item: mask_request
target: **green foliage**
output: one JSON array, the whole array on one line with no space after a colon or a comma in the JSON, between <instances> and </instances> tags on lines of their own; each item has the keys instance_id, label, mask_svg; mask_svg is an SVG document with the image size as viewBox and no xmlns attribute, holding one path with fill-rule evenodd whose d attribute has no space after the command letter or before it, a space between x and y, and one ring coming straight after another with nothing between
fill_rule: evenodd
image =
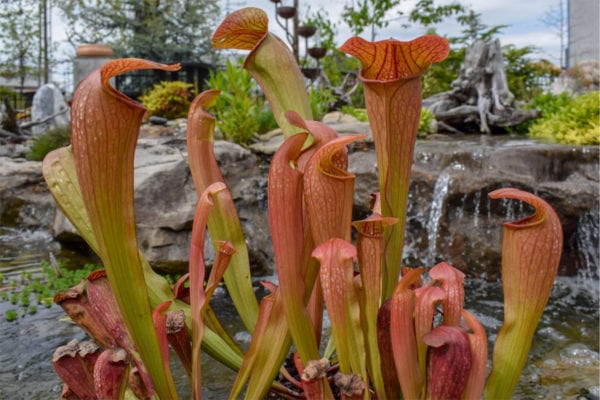
<instances>
[{"instance_id":1,"label":"green foliage","mask_svg":"<svg viewBox=\"0 0 600 400\"><path fill-rule=\"evenodd\" d=\"M12 309L9 309L5 314L5 319L7 322L11 322L15 321L18 317L19 315L17 311Z\"/></svg>"},{"instance_id":2,"label":"green foliage","mask_svg":"<svg viewBox=\"0 0 600 400\"><path fill-rule=\"evenodd\" d=\"M3 103L7 97L10 100L15 109L20 110L25 109L26 102L26 98L19 93L10 89L9 87L0 86L0 102Z\"/></svg>"},{"instance_id":3,"label":"green foliage","mask_svg":"<svg viewBox=\"0 0 600 400\"><path fill-rule=\"evenodd\" d=\"M556 95L549 93L545 93L535 97L528 103L527 108L530 109L539 109L542 113L542 117L546 117L559 112L563 109L571 104L574 98L567 93L563 93Z\"/></svg>"},{"instance_id":4,"label":"green foliage","mask_svg":"<svg viewBox=\"0 0 600 400\"><path fill-rule=\"evenodd\" d=\"M314 87L314 86L310 88L309 93L313 118L318 121L322 119L326 113L330 111L331 105L335 102L335 98L330 89L322 87Z\"/></svg>"},{"instance_id":5,"label":"green foliage","mask_svg":"<svg viewBox=\"0 0 600 400\"><path fill-rule=\"evenodd\" d=\"M600 145L600 92L595 91L584 94L580 96L571 98L567 101L564 96L560 96L556 99L545 98L537 103L541 105L544 100L548 105L546 114L532 125L529 130L529 136L533 138L547 140L551 142L578 145Z\"/></svg>"},{"instance_id":6,"label":"green foliage","mask_svg":"<svg viewBox=\"0 0 600 400\"><path fill-rule=\"evenodd\" d=\"M158 116L170 119L181 118L187 116L187 112L191 103L192 91L192 84L180 81L164 81L153 86L153 88L145 92L139 99L147 109L148 115L153 116Z\"/></svg>"},{"instance_id":7,"label":"green foliage","mask_svg":"<svg viewBox=\"0 0 600 400\"><path fill-rule=\"evenodd\" d=\"M91 272L99 267L89 264L84 265L81 269L71 270L58 266L58 273L48 262L42 261L42 275L34 277L30 272L22 273L19 278L14 278L9 281L10 297L6 294L6 290L2 292L1 301L10 301L12 305L21 305L21 315L25 315L26 313L33 314L37 311L37 305L42 305L47 308L51 306L55 295L59 292L67 289L77 284ZM9 322L13 321L19 316L19 312L15 310L8 310L5 315L5 320ZM31 303L34 298L35 304Z\"/></svg>"},{"instance_id":8,"label":"green foliage","mask_svg":"<svg viewBox=\"0 0 600 400\"><path fill-rule=\"evenodd\" d=\"M528 101L543 93L542 83L549 82L560 74L560 69L547 61L533 62L528 56L536 50L534 46L527 46L520 48L513 45L507 45L503 47L503 56L506 66L506 75L509 88L518 100Z\"/></svg>"},{"instance_id":9,"label":"green foliage","mask_svg":"<svg viewBox=\"0 0 600 400\"><path fill-rule=\"evenodd\" d=\"M422 76L422 97L426 98L438 93L450 90L452 82L458 77L459 71L465 55L465 48L451 50L447 58L441 62L432 65Z\"/></svg>"},{"instance_id":10,"label":"green foliage","mask_svg":"<svg viewBox=\"0 0 600 400\"><path fill-rule=\"evenodd\" d=\"M434 0L419 0L409 15L409 20L412 22L416 22L426 27L435 24L441 23L446 18L465 12L465 8L457 2L439 6L434 4Z\"/></svg>"},{"instance_id":11,"label":"green foliage","mask_svg":"<svg viewBox=\"0 0 600 400\"><path fill-rule=\"evenodd\" d=\"M242 68L240 62L234 63L227 61L225 69L210 74L208 83L210 88L220 90L221 94L214 108L217 121L217 127L225 139L241 144L248 144L255 133L263 133L275 127L273 114L266 106L264 98L250 74Z\"/></svg>"},{"instance_id":12,"label":"green foliage","mask_svg":"<svg viewBox=\"0 0 600 400\"><path fill-rule=\"evenodd\" d=\"M490 40L500 33L500 32L509 25L495 25L490 27L482 22L480 13L476 13L473 9L469 9L469 10L460 15L456 18L457 22L464 27L462 31L462 36L453 39L454 42L466 44L470 44L478 40L486 41Z\"/></svg>"},{"instance_id":13,"label":"green foliage","mask_svg":"<svg viewBox=\"0 0 600 400\"><path fill-rule=\"evenodd\" d=\"M321 66L332 87L345 92L349 91L354 85L355 78L352 78L347 74L352 73L357 75L360 68L360 62L356 59L348 56L336 49L332 49L321 61ZM357 86L356 90L350 95L351 106L360 108L364 108L364 93L362 84Z\"/></svg>"},{"instance_id":14,"label":"green foliage","mask_svg":"<svg viewBox=\"0 0 600 400\"><path fill-rule=\"evenodd\" d=\"M278 127L277 122L272 112L268 108L264 108L257 116L257 121L258 125L257 129L257 133L262 134L270 131Z\"/></svg>"},{"instance_id":15,"label":"green foliage","mask_svg":"<svg viewBox=\"0 0 600 400\"><path fill-rule=\"evenodd\" d=\"M434 122L435 118L434 114L429 110L425 108L422 108L420 118L418 129L418 132L423 134L430 133L430 127L433 122Z\"/></svg>"},{"instance_id":16,"label":"green foliage","mask_svg":"<svg viewBox=\"0 0 600 400\"><path fill-rule=\"evenodd\" d=\"M368 122L368 117L367 112L365 108L357 108L350 106L345 105L347 106L342 106L342 107L341 111L345 114L351 115L361 122Z\"/></svg>"},{"instance_id":17,"label":"green foliage","mask_svg":"<svg viewBox=\"0 0 600 400\"><path fill-rule=\"evenodd\" d=\"M422 134L430 133L430 127L435 118L434 114L426 108L422 108L421 112L419 125L418 128L418 132ZM368 122L368 117L366 109L362 108L357 108L349 106L343 106L341 110L344 114L350 115L354 117L361 122Z\"/></svg>"},{"instance_id":18,"label":"green foliage","mask_svg":"<svg viewBox=\"0 0 600 400\"><path fill-rule=\"evenodd\" d=\"M26 156L27 159L37 161L41 161L52 150L69 145L71 134L71 129L69 125L65 127L53 128L33 139L30 149Z\"/></svg>"},{"instance_id":19,"label":"green foliage","mask_svg":"<svg viewBox=\"0 0 600 400\"><path fill-rule=\"evenodd\" d=\"M355 4L353 1L352 5L345 5L341 17L345 21L352 31L354 35L360 35L367 27L371 27L370 40L375 40L375 29L387 27L389 23L389 17L388 12L395 7L400 4L400 0L358 0Z\"/></svg>"},{"instance_id":20,"label":"green foliage","mask_svg":"<svg viewBox=\"0 0 600 400\"><path fill-rule=\"evenodd\" d=\"M326 48L330 51L332 51L336 49L335 39L338 23L332 20L328 13L325 9L321 8L315 12L310 12L310 5L307 13L308 16L304 23L307 25L311 25L316 27L319 35L319 46Z\"/></svg>"},{"instance_id":21,"label":"green foliage","mask_svg":"<svg viewBox=\"0 0 600 400\"><path fill-rule=\"evenodd\" d=\"M38 1L22 1L1 2L0 13L0 48L2 48L2 55L0 59L0 76L18 79L21 84L28 78L35 76L39 71L38 58L41 50L39 20L39 6Z\"/></svg>"},{"instance_id":22,"label":"green foliage","mask_svg":"<svg viewBox=\"0 0 600 400\"><path fill-rule=\"evenodd\" d=\"M180 0L161 1L157 0L120 0L102 1L54 0L54 6L61 10L66 22L67 38L76 43L103 43L111 45L118 57L138 57L162 62L201 61L201 57L211 51L210 39L219 9L217 0L204 0L200 1Z\"/></svg>"}]
</instances>

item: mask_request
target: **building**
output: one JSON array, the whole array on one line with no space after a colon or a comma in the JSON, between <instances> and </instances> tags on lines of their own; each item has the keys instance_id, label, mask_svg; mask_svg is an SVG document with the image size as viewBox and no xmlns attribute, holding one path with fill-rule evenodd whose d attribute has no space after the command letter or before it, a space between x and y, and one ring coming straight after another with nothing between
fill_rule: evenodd
<instances>
[{"instance_id":1,"label":"building","mask_svg":"<svg viewBox=\"0 0 600 400\"><path fill-rule=\"evenodd\" d=\"M568 24L567 68L574 66L584 61L600 61L600 0L568 0L567 6Z\"/></svg>"}]
</instances>

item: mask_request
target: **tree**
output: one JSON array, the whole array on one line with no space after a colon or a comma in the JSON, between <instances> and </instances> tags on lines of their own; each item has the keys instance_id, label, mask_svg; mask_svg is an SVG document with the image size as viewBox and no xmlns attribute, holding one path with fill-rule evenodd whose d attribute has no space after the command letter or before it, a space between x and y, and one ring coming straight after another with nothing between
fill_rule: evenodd
<instances>
[{"instance_id":1,"label":"tree","mask_svg":"<svg viewBox=\"0 0 600 400\"><path fill-rule=\"evenodd\" d=\"M40 49L40 26L38 1L28 0L2 0L0 10L0 46L3 50L0 54L0 76L18 79L22 88L27 78L38 75L41 70L39 63Z\"/></svg>"},{"instance_id":2,"label":"tree","mask_svg":"<svg viewBox=\"0 0 600 400\"><path fill-rule=\"evenodd\" d=\"M376 34L376 28L383 28L388 26L389 20L384 19L387 13L395 7L400 4L400 0L358 0L356 5L353 0L351 5L345 5L341 17L347 24L351 28L354 35L360 35L367 27L371 28L370 40L374 42Z\"/></svg>"},{"instance_id":3,"label":"tree","mask_svg":"<svg viewBox=\"0 0 600 400\"><path fill-rule=\"evenodd\" d=\"M567 32L567 25L565 8L563 0L558 0L556 5L547 11L542 18L542 22L553 31L560 40L560 68L566 68L565 57L565 51Z\"/></svg>"},{"instance_id":4,"label":"tree","mask_svg":"<svg viewBox=\"0 0 600 400\"><path fill-rule=\"evenodd\" d=\"M457 77L465 56L466 47L479 39L486 41L493 39L506 25L495 25L490 27L481 21L481 15L469 8L465 8L457 4L435 7L432 0L421 0L410 14L411 22L416 22L430 28L429 33L435 34L435 30L431 26L439 23L445 18L456 15L456 20L464 27L459 36L448 37L449 42L453 45L448 57L443 61L432 65L423 76L423 97L426 98L437 93L450 90L452 83Z\"/></svg>"},{"instance_id":5,"label":"tree","mask_svg":"<svg viewBox=\"0 0 600 400\"><path fill-rule=\"evenodd\" d=\"M118 57L136 57L165 62L184 61L200 61L200 57L211 52L210 39L213 26L218 19L219 11L217 0L173 0L167 1L151 0L57 0L56 4L63 12L69 26L68 31L69 41L74 45L84 43L101 43L111 45Z\"/></svg>"},{"instance_id":6,"label":"tree","mask_svg":"<svg viewBox=\"0 0 600 400\"><path fill-rule=\"evenodd\" d=\"M478 40L488 41L503 30L508 25L495 25L491 27L481 22L481 13L476 13L473 9L469 9L468 11L456 18L460 25L465 26L461 33L464 35L455 38L455 42L469 45Z\"/></svg>"},{"instance_id":7,"label":"tree","mask_svg":"<svg viewBox=\"0 0 600 400\"><path fill-rule=\"evenodd\" d=\"M442 22L446 18L465 12L465 8L459 3L455 2L445 5L438 5L434 4L434 0L419 0L409 15L409 22L418 23L426 27Z\"/></svg>"},{"instance_id":8,"label":"tree","mask_svg":"<svg viewBox=\"0 0 600 400\"><path fill-rule=\"evenodd\" d=\"M529 101L535 97L543 93L543 88L549 86L550 82L560 74L560 69L546 60L542 60L534 62L528 56L535 51L535 47L531 46L527 46L519 48L511 44L503 46L503 55L506 65L507 79L510 90L518 100Z\"/></svg>"}]
</instances>

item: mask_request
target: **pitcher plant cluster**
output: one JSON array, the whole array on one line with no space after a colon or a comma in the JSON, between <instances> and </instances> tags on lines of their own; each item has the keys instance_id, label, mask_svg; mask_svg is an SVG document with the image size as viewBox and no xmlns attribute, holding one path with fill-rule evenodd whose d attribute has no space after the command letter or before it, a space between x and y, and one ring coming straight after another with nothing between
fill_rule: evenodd
<instances>
[{"instance_id":1,"label":"pitcher plant cluster","mask_svg":"<svg viewBox=\"0 0 600 400\"><path fill-rule=\"evenodd\" d=\"M193 101L188 115L187 146L190 169L199 199L192 227L189 270L173 287L152 270L138 247L133 206L134 153L144 108L111 87L109 80L116 75L139 69L177 70L178 65L164 65L140 59L113 60L80 82L72 101L72 145L50 153L43 162L43 174L58 205L101 259L105 268L55 298L73 320L89 334L93 342L72 342L56 350L52 361L64 384L64 399L178 398L170 367L170 348L178 356L188 376L194 399L202 398L202 350L238 372L228 398L263 399L271 390L284 398L329 399L509 399L524 366L536 327L549 297L561 255L562 233L557 215L545 201L529 193L507 187L490 193L492 199L516 199L532 205L536 212L522 220L503 224L502 275L505 307L504 322L496 337L490 371L487 370L487 336L480 322L464 308L463 273L446 263L420 268L401 267L410 172L421 105L420 75L433 63L444 60L449 50L446 39L428 35L406 42L391 39L372 43L357 37L349 39L340 49L360 60L367 107L378 163L379 193L373 195L371 216L352 222L354 176L348 172L347 144L363 139L365 135L339 135L325 124L313 120L303 77L288 47L267 29L267 15L257 8L246 8L228 15L213 35L214 48L250 50L244 64L265 94L286 139L272 158L268 180L268 210L278 283L262 282L270 293L258 303L252 286L248 253L232 197L213 154L215 120L208 111L219 95L217 90L204 91ZM252 340L245 352L231 339L209 301L222 280ZM205 272L204 249L207 229L217 254L207 277ZM326 308L332 330L329 339L322 336L323 316ZM289 355L294 367L282 368Z\"/></svg>"}]
</instances>

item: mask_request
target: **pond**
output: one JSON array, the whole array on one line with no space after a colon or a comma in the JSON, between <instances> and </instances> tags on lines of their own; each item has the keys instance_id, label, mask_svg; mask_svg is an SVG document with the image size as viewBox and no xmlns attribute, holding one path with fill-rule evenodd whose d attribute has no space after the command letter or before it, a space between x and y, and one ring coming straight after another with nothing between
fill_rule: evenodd
<instances>
[{"instance_id":1,"label":"pond","mask_svg":"<svg viewBox=\"0 0 600 400\"><path fill-rule=\"evenodd\" d=\"M549 304L545 311L534 339L531 354L514 397L516 399L568 399L581 398L596 399L600 396L599 377L598 281L586 276L585 272L575 277L561 277L557 279ZM86 337L80 329L68 321L60 308L56 305L46 308L40 305L35 314L25 315L10 323L5 321L6 311L19 308L4 300L0 305L0 399L52 399L60 397L61 383L50 364L54 349L74 338L81 340ZM0 269L5 281L15 279L24 271L34 274L41 273L40 260L47 259L48 250L58 252L59 248L47 234L2 228L0 232ZM501 285L467 277L465 292L465 307L476 315L486 328L491 349L495 333L499 329L502 319ZM203 397L207 399L225 399L234 376L232 372L206 356L204 360ZM220 290L215 296L214 303L217 313L224 316L226 327L237 340L243 342L248 340L248 335L236 318L225 290ZM173 362L182 398L190 398L185 373ZM72 254L65 252L58 255L74 264L82 261L71 258Z\"/></svg>"}]
</instances>

